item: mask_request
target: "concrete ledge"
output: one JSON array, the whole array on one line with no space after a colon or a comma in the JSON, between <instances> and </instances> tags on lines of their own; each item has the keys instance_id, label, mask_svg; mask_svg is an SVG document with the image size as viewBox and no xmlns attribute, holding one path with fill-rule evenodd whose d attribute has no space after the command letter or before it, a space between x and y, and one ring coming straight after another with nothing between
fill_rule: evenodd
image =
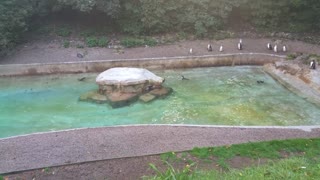
<instances>
[{"instance_id":1,"label":"concrete ledge","mask_svg":"<svg viewBox=\"0 0 320 180\"><path fill-rule=\"evenodd\" d=\"M313 86L310 85L312 84L307 84L301 80L296 77L291 75L288 73L284 73L281 71L276 69L273 64L268 64L264 66L263 70L281 84L292 92L298 95L319 106L320 108L320 93L318 88Z\"/></svg>"},{"instance_id":2,"label":"concrete ledge","mask_svg":"<svg viewBox=\"0 0 320 180\"><path fill-rule=\"evenodd\" d=\"M254 53L239 53L235 54L208 55L202 56L189 56L173 57L151 58L134 59L112 60L99 60L95 61L75 62L55 63L43 64L39 63L31 64L20 64L4 65L0 65L0 76L8 76L31 75L53 74L64 73L77 73L100 72L104 71L107 69L115 67L134 67L151 69L169 69L184 68L205 67L224 66L247 65L263 65L267 63L271 63L276 61L285 59L285 56L281 56L272 54Z\"/></svg>"}]
</instances>

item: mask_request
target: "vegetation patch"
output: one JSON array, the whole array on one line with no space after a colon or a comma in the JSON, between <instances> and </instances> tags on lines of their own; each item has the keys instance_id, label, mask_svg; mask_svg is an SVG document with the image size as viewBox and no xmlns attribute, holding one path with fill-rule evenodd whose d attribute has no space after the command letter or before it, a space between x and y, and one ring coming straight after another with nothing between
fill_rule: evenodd
<instances>
[{"instance_id":1,"label":"vegetation patch","mask_svg":"<svg viewBox=\"0 0 320 180\"><path fill-rule=\"evenodd\" d=\"M55 32L58 36L65 37L69 37L71 35L72 31L70 27L62 26L63 27L58 27L55 31Z\"/></svg>"},{"instance_id":2,"label":"vegetation patch","mask_svg":"<svg viewBox=\"0 0 320 180\"><path fill-rule=\"evenodd\" d=\"M144 45L151 46L155 46L159 43L156 40L150 37L142 38L128 37L126 37L121 40L121 45L128 48L136 47L141 46L146 46Z\"/></svg>"},{"instance_id":3,"label":"vegetation patch","mask_svg":"<svg viewBox=\"0 0 320 180\"><path fill-rule=\"evenodd\" d=\"M88 47L106 47L108 44L108 39L105 37L98 38L96 37L90 37L86 38L86 43Z\"/></svg>"},{"instance_id":4,"label":"vegetation patch","mask_svg":"<svg viewBox=\"0 0 320 180\"><path fill-rule=\"evenodd\" d=\"M154 170L156 175L152 177L145 177L145 179L222 179L259 179L263 178L272 179L315 179L320 176L320 139L293 139L295 140L272 141L267 142L249 143L218 147L198 148L194 148L193 150L180 153L170 152L160 155L161 159L164 163L162 168L156 167L153 163L149 164L150 168ZM231 160L237 157L243 160L247 158L252 160L251 166L239 169L233 168L230 160ZM202 166L207 162L208 166ZM259 163L253 163L258 160L259 160Z\"/></svg>"}]
</instances>

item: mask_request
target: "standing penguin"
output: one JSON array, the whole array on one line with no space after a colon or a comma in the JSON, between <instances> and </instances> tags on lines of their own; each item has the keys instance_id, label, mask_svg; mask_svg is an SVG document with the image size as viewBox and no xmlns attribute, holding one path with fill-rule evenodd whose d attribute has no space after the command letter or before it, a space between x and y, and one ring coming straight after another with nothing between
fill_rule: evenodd
<instances>
[{"instance_id":1,"label":"standing penguin","mask_svg":"<svg viewBox=\"0 0 320 180\"><path fill-rule=\"evenodd\" d=\"M242 42L243 44L242 39L240 39L239 42L240 43L242 44Z\"/></svg>"},{"instance_id":2,"label":"standing penguin","mask_svg":"<svg viewBox=\"0 0 320 180\"><path fill-rule=\"evenodd\" d=\"M191 48L190 47L189 54L192 54L193 53L193 49Z\"/></svg>"},{"instance_id":3,"label":"standing penguin","mask_svg":"<svg viewBox=\"0 0 320 180\"><path fill-rule=\"evenodd\" d=\"M268 43L267 46L268 49L271 50L273 49L271 43Z\"/></svg>"},{"instance_id":4,"label":"standing penguin","mask_svg":"<svg viewBox=\"0 0 320 180\"><path fill-rule=\"evenodd\" d=\"M282 52L287 52L287 48L286 45L284 45L282 50L284 51Z\"/></svg>"},{"instance_id":5,"label":"standing penguin","mask_svg":"<svg viewBox=\"0 0 320 180\"><path fill-rule=\"evenodd\" d=\"M221 45L219 49L219 52L223 52L223 46Z\"/></svg>"},{"instance_id":6,"label":"standing penguin","mask_svg":"<svg viewBox=\"0 0 320 180\"><path fill-rule=\"evenodd\" d=\"M208 51L212 51L213 49L212 50L212 45L210 44L208 44L207 49Z\"/></svg>"},{"instance_id":7,"label":"standing penguin","mask_svg":"<svg viewBox=\"0 0 320 180\"><path fill-rule=\"evenodd\" d=\"M315 60L312 60L310 63L310 68L312 69L316 69L316 64Z\"/></svg>"},{"instance_id":8,"label":"standing penguin","mask_svg":"<svg viewBox=\"0 0 320 180\"><path fill-rule=\"evenodd\" d=\"M238 44L238 50L242 50L242 43L240 41Z\"/></svg>"},{"instance_id":9,"label":"standing penguin","mask_svg":"<svg viewBox=\"0 0 320 180\"><path fill-rule=\"evenodd\" d=\"M273 49L276 54L278 52L278 48L276 44Z\"/></svg>"}]
</instances>

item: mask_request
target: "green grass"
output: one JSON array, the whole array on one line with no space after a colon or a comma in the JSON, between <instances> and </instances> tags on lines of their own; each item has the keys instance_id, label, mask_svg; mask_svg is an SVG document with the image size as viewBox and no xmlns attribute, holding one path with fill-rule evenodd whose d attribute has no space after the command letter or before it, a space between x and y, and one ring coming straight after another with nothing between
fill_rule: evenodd
<instances>
[{"instance_id":1,"label":"green grass","mask_svg":"<svg viewBox=\"0 0 320 180\"><path fill-rule=\"evenodd\" d=\"M65 37L67 37L71 35L72 31L70 27L62 26L63 27L58 27L55 32L58 36Z\"/></svg>"},{"instance_id":2,"label":"green grass","mask_svg":"<svg viewBox=\"0 0 320 180\"><path fill-rule=\"evenodd\" d=\"M64 48L69 48L70 46L70 41L66 40L64 40L63 45Z\"/></svg>"},{"instance_id":3,"label":"green grass","mask_svg":"<svg viewBox=\"0 0 320 180\"><path fill-rule=\"evenodd\" d=\"M159 43L156 40L150 37L139 38L135 37L126 37L121 40L121 45L128 48L143 46L147 45L150 46L155 46Z\"/></svg>"},{"instance_id":4,"label":"green grass","mask_svg":"<svg viewBox=\"0 0 320 180\"><path fill-rule=\"evenodd\" d=\"M86 38L86 43L88 47L106 47L108 43L108 39L105 37L98 38L96 37L90 37Z\"/></svg>"},{"instance_id":5,"label":"green grass","mask_svg":"<svg viewBox=\"0 0 320 180\"><path fill-rule=\"evenodd\" d=\"M0 175L0 180L4 180L5 179L1 176Z\"/></svg>"},{"instance_id":6,"label":"green grass","mask_svg":"<svg viewBox=\"0 0 320 180\"><path fill-rule=\"evenodd\" d=\"M301 157L294 157L274 162L270 162L266 165L250 167L241 170L233 169L229 171L223 173L216 171L206 171L208 172L200 171L196 171L192 176L197 179L250 179L254 180L261 179L288 179L292 180L313 179L318 179L320 176L320 165L318 159L318 163L313 162L305 158Z\"/></svg>"},{"instance_id":7,"label":"green grass","mask_svg":"<svg viewBox=\"0 0 320 180\"><path fill-rule=\"evenodd\" d=\"M167 168L164 172L160 172L155 166L150 165L151 167L157 174L156 176L146 178L153 179L182 179L204 179L284 179L318 179L320 176L320 139L292 139L294 140L273 141L241 144L217 147L199 148L194 148L193 150L181 153L180 157L174 152L165 153L160 156L162 160L166 163ZM178 162L182 158L188 157L188 155L204 160L210 161L213 157L217 158L216 162L226 171L222 172L219 172L215 170L205 172L200 169L197 169L195 163L189 163L196 168L188 167L190 171L185 171L185 167L182 171L177 170L170 163ZM268 164L256 167L248 167L240 170L232 169L228 163L227 160L231 159L236 156L241 157L245 157L253 159L260 159L262 158L270 160ZM280 154L286 154L290 156L286 159L284 159Z\"/></svg>"},{"instance_id":8,"label":"green grass","mask_svg":"<svg viewBox=\"0 0 320 180\"><path fill-rule=\"evenodd\" d=\"M286 58L288 60L293 60L298 57L297 56L296 54L288 54Z\"/></svg>"}]
</instances>

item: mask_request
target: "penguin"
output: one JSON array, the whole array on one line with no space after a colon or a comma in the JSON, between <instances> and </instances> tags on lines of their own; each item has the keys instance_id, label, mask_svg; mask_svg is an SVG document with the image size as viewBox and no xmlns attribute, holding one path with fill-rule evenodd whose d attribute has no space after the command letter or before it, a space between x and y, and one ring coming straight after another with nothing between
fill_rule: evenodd
<instances>
[{"instance_id":1,"label":"penguin","mask_svg":"<svg viewBox=\"0 0 320 180\"><path fill-rule=\"evenodd\" d=\"M219 49L219 52L223 52L223 46L221 45Z\"/></svg>"},{"instance_id":2,"label":"penguin","mask_svg":"<svg viewBox=\"0 0 320 180\"><path fill-rule=\"evenodd\" d=\"M239 42L240 43L242 44L242 42L243 44L242 39L240 39Z\"/></svg>"},{"instance_id":3,"label":"penguin","mask_svg":"<svg viewBox=\"0 0 320 180\"><path fill-rule=\"evenodd\" d=\"M268 43L267 46L268 49L271 50L273 49L271 43Z\"/></svg>"},{"instance_id":4,"label":"penguin","mask_svg":"<svg viewBox=\"0 0 320 180\"><path fill-rule=\"evenodd\" d=\"M242 43L240 41L238 44L238 50L242 50Z\"/></svg>"},{"instance_id":5,"label":"penguin","mask_svg":"<svg viewBox=\"0 0 320 180\"><path fill-rule=\"evenodd\" d=\"M181 76L182 80L188 80L190 79L186 78L182 75Z\"/></svg>"},{"instance_id":6,"label":"penguin","mask_svg":"<svg viewBox=\"0 0 320 180\"><path fill-rule=\"evenodd\" d=\"M278 48L276 44L273 49L276 54L278 52Z\"/></svg>"},{"instance_id":7,"label":"penguin","mask_svg":"<svg viewBox=\"0 0 320 180\"><path fill-rule=\"evenodd\" d=\"M208 51L212 51L213 49L212 50L212 45L210 44L208 44L207 49Z\"/></svg>"},{"instance_id":8,"label":"penguin","mask_svg":"<svg viewBox=\"0 0 320 180\"><path fill-rule=\"evenodd\" d=\"M282 49L284 51L282 52L287 52L287 48L285 44Z\"/></svg>"},{"instance_id":9,"label":"penguin","mask_svg":"<svg viewBox=\"0 0 320 180\"><path fill-rule=\"evenodd\" d=\"M190 47L189 54L192 54L193 53L193 49L191 48Z\"/></svg>"},{"instance_id":10,"label":"penguin","mask_svg":"<svg viewBox=\"0 0 320 180\"><path fill-rule=\"evenodd\" d=\"M87 78L85 77L81 77L83 78L79 78L78 81L83 81Z\"/></svg>"},{"instance_id":11,"label":"penguin","mask_svg":"<svg viewBox=\"0 0 320 180\"><path fill-rule=\"evenodd\" d=\"M310 69L316 69L316 64L315 60L312 60L310 63Z\"/></svg>"}]
</instances>

